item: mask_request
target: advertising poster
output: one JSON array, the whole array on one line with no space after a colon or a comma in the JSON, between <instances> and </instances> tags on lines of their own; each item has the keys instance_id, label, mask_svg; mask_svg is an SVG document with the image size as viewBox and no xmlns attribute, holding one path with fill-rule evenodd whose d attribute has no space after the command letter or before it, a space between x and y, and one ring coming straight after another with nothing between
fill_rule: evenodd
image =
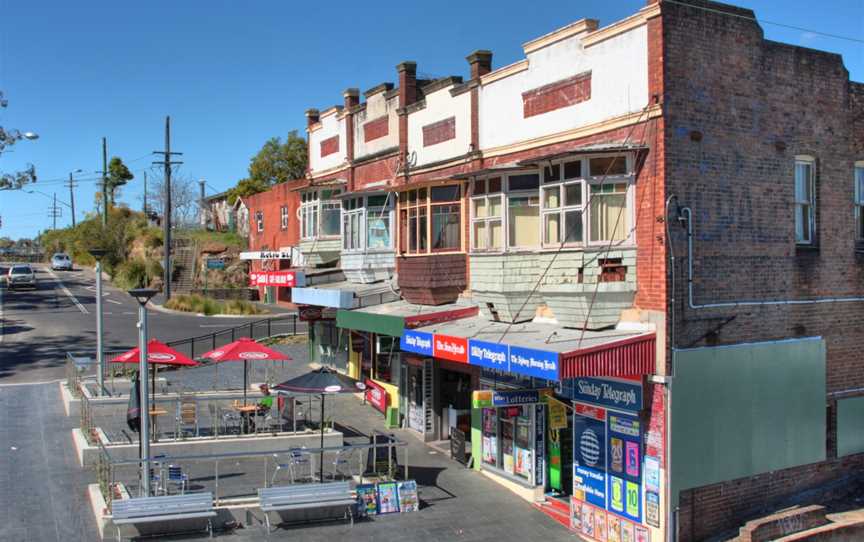
<instances>
[{"instance_id":1,"label":"advertising poster","mask_svg":"<svg viewBox=\"0 0 864 542\"><path fill-rule=\"evenodd\" d=\"M595 510L595 539L600 542L607 542L607 513L603 510Z\"/></svg>"},{"instance_id":2,"label":"advertising poster","mask_svg":"<svg viewBox=\"0 0 864 542\"><path fill-rule=\"evenodd\" d=\"M584 494L584 500L589 503L605 510L607 506L606 497L606 452L605 448L606 436L605 422L582 416L575 416L573 432L574 474L574 492L578 495Z\"/></svg>"},{"instance_id":3,"label":"advertising poster","mask_svg":"<svg viewBox=\"0 0 864 542\"><path fill-rule=\"evenodd\" d=\"M623 515L625 509L624 480L613 475L610 475L609 480L610 493L609 508L612 511Z\"/></svg>"},{"instance_id":4,"label":"advertising poster","mask_svg":"<svg viewBox=\"0 0 864 542\"><path fill-rule=\"evenodd\" d=\"M419 508L419 502L417 485L415 480L406 480L398 483L399 506L402 513L416 512Z\"/></svg>"},{"instance_id":5,"label":"advertising poster","mask_svg":"<svg viewBox=\"0 0 864 542\"><path fill-rule=\"evenodd\" d=\"M546 422L545 418L546 412L544 405L539 404L535 406L535 450L534 457L535 461L534 470L534 484L537 485L545 486L546 482L545 478L546 474L546 432L544 429Z\"/></svg>"},{"instance_id":6,"label":"advertising poster","mask_svg":"<svg viewBox=\"0 0 864 542\"><path fill-rule=\"evenodd\" d=\"M589 505L582 505L582 534L589 537L594 538L595 530L595 508Z\"/></svg>"},{"instance_id":7,"label":"advertising poster","mask_svg":"<svg viewBox=\"0 0 864 542\"><path fill-rule=\"evenodd\" d=\"M660 491L660 464L659 459L650 456L645 456L643 465L646 491L657 493Z\"/></svg>"},{"instance_id":8,"label":"advertising poster","mask_svg":"<svg viewBox=\"0 0 864 542\"><path fill-rule=\"evenodd\" d=\"M650 534L647 528L643 526L635 526L635 542L650 542Z\"/></svg>"},{"instance_id":9,"label":"advertising poster","mask_svg":"<svg viewBox=\"0 0 864 542\"><path fill-rule=\"evenodd\" d=\"M608 542L621 542L621 519L613 514L609 514L607 518L608 536Z\"/></svg>"},{"instance_id":10,"label":"advertising poster","mask_svg":"<svg viewBox=\"0 0 864 542\"><path fill-rule=\"evenodd\" d=\"M377 492L374 484L361 484L356 486L356 492L358 501L361 503L362 511L368 516L375 515L377 512Z\"/></svg>"},{"instance_id":11,"label":"advertising poster","mask_svg":"<svg viewBox=\"0 0 864 542\"><path fill-rule=\"evenodd\" d=\"M582 522L582 502L576 499L571 499L571 527L574 531L581 532Z\"/></svg>"},{"instance_id":12,"label":"advertising poster","mask_svg":"<svg viewBox=\"0 0 864 542\"><path fill-rule=\"evenodd\" d=\"M634 527L633 523L625 520L621 520L621 542L635 542L635 538Z\"/></svg>"},{"instance_id":13,"label":"advertising poster","mask_svg":"<svg viewBox=\"0 0 864 542\"><path fill-rule=\"evenodd\" d=\"M635 478L639 477L640 454L638 442L628 441L626 444L626 471L627 475Z\"/></svg>"},{"instance_id":14,"label":"advertising poster","mask_svg":"<svg viewBox=\"0 0 864 542\"><path fill-rule=\"evenodd\" d=\"M649 525L660 528L660 501L659 494L654 492L646 491L645 498L645 513L646 521Z\"/></svg>"},{"instance_id":15,"label":"advertising poster","mask_svg":"<svg viewBox=\"0 0 864 542\"><path fill-rule=\"evenodd\" d=\"M549 415L548 428L551 430L557 430L566 429L568 424L567 415L567 408L565 404L551 397L548 400L548 409Z\"/></svg>"},{"instance_id":16,"label":"advertising poster","mask_svg":"<svg viewBox=\"0 0 864 542\"><path fill-rule=\"evenodd\" d=\"M637 417L624 414L610 412L608 416L608 445L610 480L610 491L615 499L610 500L608 509L638 523L642 521L641 486L641 477L642 473L641 456L642 452L641 441L641 429L640 422Z\"/></svg>"},{"instance_id":17,"label":"advertising poster","mask_svg":"<svg viewBox=\"0 0 864 542\"><path fill-rule=\"evenodd\" d=\"M641 521L640 498L640 487L638 483L634 483L628 480L626 483L626 507L625 514L637 521Z\"/></svg>"},{"instance_id":18,"label":"advertising poster","mask_svg":"<svg viewBox=\"0 0 864 542\"><path fill-rule=\"evenodd\" d=\"M398 513L400 511L397 482L379 482L377 485L377 496L378 514Z\"/></svg>"}]
</instances>

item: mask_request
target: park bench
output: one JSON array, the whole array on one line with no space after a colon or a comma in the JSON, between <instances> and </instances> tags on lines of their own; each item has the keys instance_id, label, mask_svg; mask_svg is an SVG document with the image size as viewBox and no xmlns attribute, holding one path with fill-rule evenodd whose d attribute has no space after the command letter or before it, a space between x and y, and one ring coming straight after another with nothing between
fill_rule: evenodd
<instances>
[{"instance_id":1,"label":"park bench","mask_svg":"<svg viewBox=\"0 0 864 542\"><path fill-rule=\"evenodd\" d=\"M183 520L206 519L208 533L212 539L213 533L211 518L218 514L213 507L213 495L209 492L179 495L147 497L117 500L112 503L112 518L117 531L117 542L122 542L121 529L124 525L133 525L162 522L171 522Z\"/></svg>"},{"instance_id":2,"label":"park bench","mask_svg":"<svg viewBox=\"0 0 864 542\"><path fill-rule=\"evenodd\" d=\"M258 489L259 504L265 518L267 533L271 533L270 513L313 509L338 511L342 513L342 518L348 517L353 527L354 511L357 500L349 482L340 482L299 484Z\"/></svg>"}]
</instances>

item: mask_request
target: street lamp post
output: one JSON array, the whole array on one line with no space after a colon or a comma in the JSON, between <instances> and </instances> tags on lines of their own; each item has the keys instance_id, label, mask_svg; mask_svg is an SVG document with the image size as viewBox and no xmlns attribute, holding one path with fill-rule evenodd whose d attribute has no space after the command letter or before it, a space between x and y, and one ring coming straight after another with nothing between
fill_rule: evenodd
<instances>
[{"instance_id":1,"label":"street lamp post","mask_svg":"<svg viewBox=\"0 0 864 542\"><path fill-rule=\"evenodd\" d=\"M72 222L73 229L76 225L75 207L74 194L74 184L73 175L78 173L82 173L84 171L81 169L77 169L69 173L69 180L68 185L70 193L70 203Z\"/></svg>"},{"instance_id":2,"label":"street lamp post","mask_svg":"<svg viewBox=\"0 0 864 542\"><path fill-rule=\"evenodd\" d=\"M156 291L151 289L141 288L127 291L139 304L139 369L140 417L140 434L139 432L141 471L141 496L150 496L150 457L149 426L150 418L148 379L148 358L147 345L148 339L146 303L155 295Z\"/></svg>"},{"instance_id":3,"label":"street lamp post","mask_svg":"<svg viewBox=\"0 0 864 542\"><path fill-rule=\"evenodd\" d=\"M93 256L96 261L95 274L96 272L96 286L97 330L97 362L98 368L97 379L99 391L99 395L103 395L104 389L104 372L103 333L103 318L102 295L102 268L101 261L107 251L103 249L92 249L88 251Z\"/></svg>"}]
</instances>

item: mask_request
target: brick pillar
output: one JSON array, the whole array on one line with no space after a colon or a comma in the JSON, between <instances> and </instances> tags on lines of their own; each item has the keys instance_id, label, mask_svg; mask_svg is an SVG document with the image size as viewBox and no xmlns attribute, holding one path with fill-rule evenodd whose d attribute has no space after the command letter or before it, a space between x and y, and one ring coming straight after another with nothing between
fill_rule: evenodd
<instances>
[{"instance_id":1,"label":"brick pillar","mask_svg":"<svg viewBox=\"0 0 864 542\"><path fill-rule=\"evenodd\" d=\"M398 74L399 88L398 96L399 100L398 116L399 114L399 148L400 156L403 160L407 159L408 149L408 116L406 108L416 101L417 96L416 79L416 62L410 61L405 61L396 66ZM403 183L407 183L407 176L404 172ZM407 171L403 162L402 166L403 172Z\"/></svg>"},{"instance_id":2,"label":"brick pillar","mask_svg":"<svg viewBox=\"0 0 864 542\"><path fill-rule=\"evenodd\" d=\"M488 50L476 50L466 57L470 67L470 78L473 80L491 71L492 57L493 53Z\"/></svg>"},{"instance_id":3,"label":"brick pillar","mask_svg":"<svg viewBox=\"0 0 864 542\"><path fill-rule=\"evenodd\" d=\"M320 118L320 113L318 109L310 108L305 112L307 123L307 155L309 158L307 163L311 165L311 159L313 151L311 144L311 127L319 122ZM307 178L311 172L311 166L307 165Z\"/></svg>"},{"instance_id":4,"label":"brick pillar","mask_svg":"<svg viewBox=\"0 0 864 542\"><path fill-rule=\"evenodd\" d=\"M491 72L492 52L487 50L476 50L466 57L470 67L470 82L471 86L470 97L470 119L471 153L479 153L479 78L487 73ZM481 168L483 164L475 164L476 167Z\"/></svg>"},{"instance_id":5,"label":"brick pillar","mask_svg":"<svg viewBox=\"0 0 864 542\"><path fill-rule=\"evenodd\" d=\"M359 103L359 89L355 88L348 88L343 92L345 119L346 141L346 155L349 166L347 176L347 192L354 192L354 170L353 166L354 152L354 110Z\"/></svg>"}]
</instances>

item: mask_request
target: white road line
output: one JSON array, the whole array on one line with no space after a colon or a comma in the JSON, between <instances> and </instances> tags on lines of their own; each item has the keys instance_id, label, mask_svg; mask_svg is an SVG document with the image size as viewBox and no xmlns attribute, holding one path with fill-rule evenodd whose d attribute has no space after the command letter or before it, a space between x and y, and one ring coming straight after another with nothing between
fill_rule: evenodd
<instances>
[{"instance_id":1,"label":"white road line","mask_svg":"<svg viewBox=\"0 0 864 542\"><path fill-rule=\"evenodd\" d=\"M118 301L110 299L106 299L106 301L112 303L120 305L122 305L122 303Z\"/></svg>"},{"instance_id":2,"label":"white road line","mask_svg":"<svg viewBox=\"0 0 864 542\"><path fill-rule=\"evenodd\" d=\"M3 318L3 303L4 289L0 289L0 344L2 344L5 336L5 321Z\"/></svg>"},{"instance_id":3,"label":"white road line","mask_svg":"<svg viewBox=\"0 0 864 542\"><path fill-rule=\"evenodd\" d=\"M14 383L0 383L0 388L9 387L27 386L34 385L56 384L65 381L62 379L55 379L57 380L39 381L30 382Z\"/></svg>"},{"instance_id":4,"label":"white road line","mask_svg":"<svg viewBox=\"0 0 864 542\"><path fill-rule=\"evenodd\" d=\"M63 283L57 275L49 268L45 268L45 270L56 282L59 287L72 301L80 311L84 314L89 314L89 312L77 299L68 289Z\"/></svg>"},{"instance_id":5,"label":"white road line","mask_svg":"<svg viewBox=\"0 0 864 542\"><path fill-rule=\"evenodd\" d=\"M130 311L126 311L121 314L125 315L134 315L137 313Z\"/></svg>"}]
</instances>

